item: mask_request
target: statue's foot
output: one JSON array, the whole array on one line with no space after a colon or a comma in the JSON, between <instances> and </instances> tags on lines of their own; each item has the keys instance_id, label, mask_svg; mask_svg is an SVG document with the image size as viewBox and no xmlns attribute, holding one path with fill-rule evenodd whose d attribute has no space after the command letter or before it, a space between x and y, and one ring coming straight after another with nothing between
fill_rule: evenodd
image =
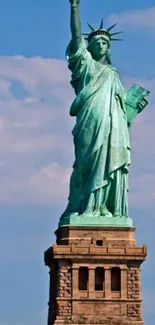
<instances>
[{"instance_id":1,"label":"statue's foot","mask_svg":"<svg viewBox=\"0 0 155 325\"><path fill-rule=\"evenodd\" d=\"M94 217L99 217L101 215L99 209L98 211L94 211L93 214Z\"/></svg>"},{"instance_id":2,"label":"statue's foot","mask_svg":"<svg viewBox=\"0 0 155 325\"><path fill-rule=\"evenodd\" d=\"M97 211L85 211L82 215L81 213L81 217L93 218L94 217L95 218L100 216L100 211L96 210Z\"/></svg>"},{"instance_id":3,"label":"statue's foot","mask_svg":"<svg viewBox=\"0 0 155 325\"><path fill-rule=\"evenodd\" d=\"M127 218L125 219L130 218L126 215L124 215L116 213L115 212L114 217L121 218Z\"/></svg>"},{"instance_id":4,"label":"statue's foot","mask_svg":"<svg viewBox=\"0 0 155 325\"><path fill-rule=\"evenodd\" d=\"M68 217L78 217L79 215L79 213L77 212L70 212L68 215Z\"/></svg>"},{"instance_id":5,"label":"statue's foot","mask_svg":"<svg viewBox=\"0 0 155 325\"><path fill-rule=\"evenodd\" d=\"M113 217L112 213L108 210L106 206L101 206L100 209L100 215L106 217Z\"/></svg>"},{"instance_id":6,"label":"statue's foot","mask_svg":"<svg viewBox=\"0 0 155 325\"><path fill-rule=\"evenodd\" d=\"M122 218L123 216L121 214L115 213L114 216L116 218Z\"/></svg>"}]
</instances>

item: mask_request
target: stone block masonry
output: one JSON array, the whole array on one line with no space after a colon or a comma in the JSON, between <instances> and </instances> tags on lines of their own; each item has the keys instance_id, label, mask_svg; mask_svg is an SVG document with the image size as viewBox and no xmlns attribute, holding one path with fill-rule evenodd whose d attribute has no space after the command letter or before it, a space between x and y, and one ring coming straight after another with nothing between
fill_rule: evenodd
<instances>
[{"instance_id":1,"label":"stone block masonry","mask_svg":"<svg viewBox=\"0 0 155 325\"><path fill-rule=\"evenodd\" d=\"M137 247L135 239L135 228L99 228L94 229L87 227L63 227L58 229L56 233L57 239L56 243L45 252L45 263L50 269L50 289L49 302L48 325L60 325L67 324L82 325L86 324L111 325L144 325L142 317L141 298L141 264L145 259L147 254L147 250L146 246Z\"/></svg>"}]
</instances>

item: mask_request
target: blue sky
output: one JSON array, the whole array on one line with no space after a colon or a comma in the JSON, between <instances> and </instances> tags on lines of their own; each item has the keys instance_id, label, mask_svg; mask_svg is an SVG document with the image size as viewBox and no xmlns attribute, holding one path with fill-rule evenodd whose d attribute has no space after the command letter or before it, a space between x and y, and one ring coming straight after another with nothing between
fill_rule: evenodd
<instances>
[{"instance_id":1,"label":"blue sky","mask_svg":"<svg viewBox=\"0 0 155 325\"><path fill-rule=\"evenodd\" d=\"M68 183L73 161L73 149L71 131L75 121L69 117L69 107L74 97L73 92L69 84L70 75L68 71L64 53L70 36L69 25L69 1L65 0L56 1L52 0L1 0L0 21L1 21L0 36L0 178L0 218L1 222L0 233L0 325L36 325L46 324L48 293L48 269L44 266L43 253L54 241L54 235L60 215L66 205L68 193ZM145 323L151 325L155 317L154 303L155 297L154 271L155 267L154 253L155 247L154 239L155 219L154 215L155 205L155 148L154 137L155 113L154 109L155 103L154 89L155 85L155 4L153 0L125 1L81 0L81 14L83 31L87 31L86 21L90 22L93 26L98 26L101 18L105 17L105 27L115 22L119 23L118 30L124 30L123 42L112 45L112 56L113 64L119 69L126 88L135 83L139 83L152 91L149 107L137 119L131 132L132 152L132 161L130 177L130 213L137 228L137 243L142 245L147 243L149 252L148 258L142 269L143 291L143 311Z\"/></svg>"}]
</instances>

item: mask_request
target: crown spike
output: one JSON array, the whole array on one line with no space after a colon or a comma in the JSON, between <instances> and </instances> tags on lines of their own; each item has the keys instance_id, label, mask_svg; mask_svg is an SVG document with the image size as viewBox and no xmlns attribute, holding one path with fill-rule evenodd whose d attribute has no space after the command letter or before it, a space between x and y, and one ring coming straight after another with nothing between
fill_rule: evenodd
<instances>
[{"instance_id":1,"label":"crown spike","mask_svg":"<svg viewBox=\"0 0 155 325\"><path fill-rule=\"evenodd\" d=\"M111 38L111 41L123 41L123 39L117 39Z\"/></svg>"},{"instance_id":2,"label":"crown spike","mask_svg":"<svg viewBox=\"0 0 155 325\"><path fill-rule=\"evenodd\" d=\"M92 31L92 32L96 30L88 23L87 24Z\"/></svg>"},{"instance_id":3,"label":"crown spike","mask_svg":"<svg viewBox=\"0 0 155 325\"><path fill-rule=\"evenodd\" d=\"M117 25L117 23L111 26L111 27L107 29L108 32L112 29Z\"/></svg>"},{"instance_id":4,"label":"crown spike","mask_svg":"<svg viewBox=\"0 0 155 325\"><path fill-rule=\"evenodd\" d=\"M87 22L88 27L92 30L91 31L90 33L82 33L83 36L84 34L84 39L88 41L89 44L91 40L91 39L96 36L99 35L104 35L110 44L110 41L122 41L123 39L116 38L112 38L116 36L114 35L118 35L124 32L120 31L121 32L110 32L117 24L117 23L113 25L107 29L104 29L103 27L104 23L104 19L102 17L99 29L97 29L97 30L88 23Z\"/></svg>"},{"instance_id":5,"label":"crown spike","mask_svg":"<svg viewBox=\"0 0 155 325\"><path fill-rule=\"evenodd\" d=\"M101 22L99 29L103 29L103 19L102 17Z\"/></svg>"},{"instance_id":6,"label":"crown spike","mask_svg":"<svg viewBox=\"0 0 155 325\"><path fill-rule=\"evenodd\" d=\"M111 33L111 36L118 35L124 32L122 30L121 32Z\"/></svg>"}]
</instances>

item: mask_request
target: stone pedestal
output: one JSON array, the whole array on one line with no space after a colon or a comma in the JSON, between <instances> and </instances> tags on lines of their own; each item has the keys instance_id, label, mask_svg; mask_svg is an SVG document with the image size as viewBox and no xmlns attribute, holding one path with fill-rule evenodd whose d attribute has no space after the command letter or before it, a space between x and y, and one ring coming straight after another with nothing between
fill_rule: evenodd
<instances>
[{"instance_id":1,"label":"stone pedestal","mask_svg":"<svg viewBox=\"0 0 155 325\"><path fill-rule=\"evenodd\" d=\"M60 227L56 232L57 239L56 244L49 248L45 253L45 263L50 269L50 283L49 306L48 325L59 324L86 324L119 325L144 325L142 318L141 303L141 290L140 265L145 260L147 252L146 246L137 247L135 241L135 228L82 227Z\"/></svg>"}]
</instances>

